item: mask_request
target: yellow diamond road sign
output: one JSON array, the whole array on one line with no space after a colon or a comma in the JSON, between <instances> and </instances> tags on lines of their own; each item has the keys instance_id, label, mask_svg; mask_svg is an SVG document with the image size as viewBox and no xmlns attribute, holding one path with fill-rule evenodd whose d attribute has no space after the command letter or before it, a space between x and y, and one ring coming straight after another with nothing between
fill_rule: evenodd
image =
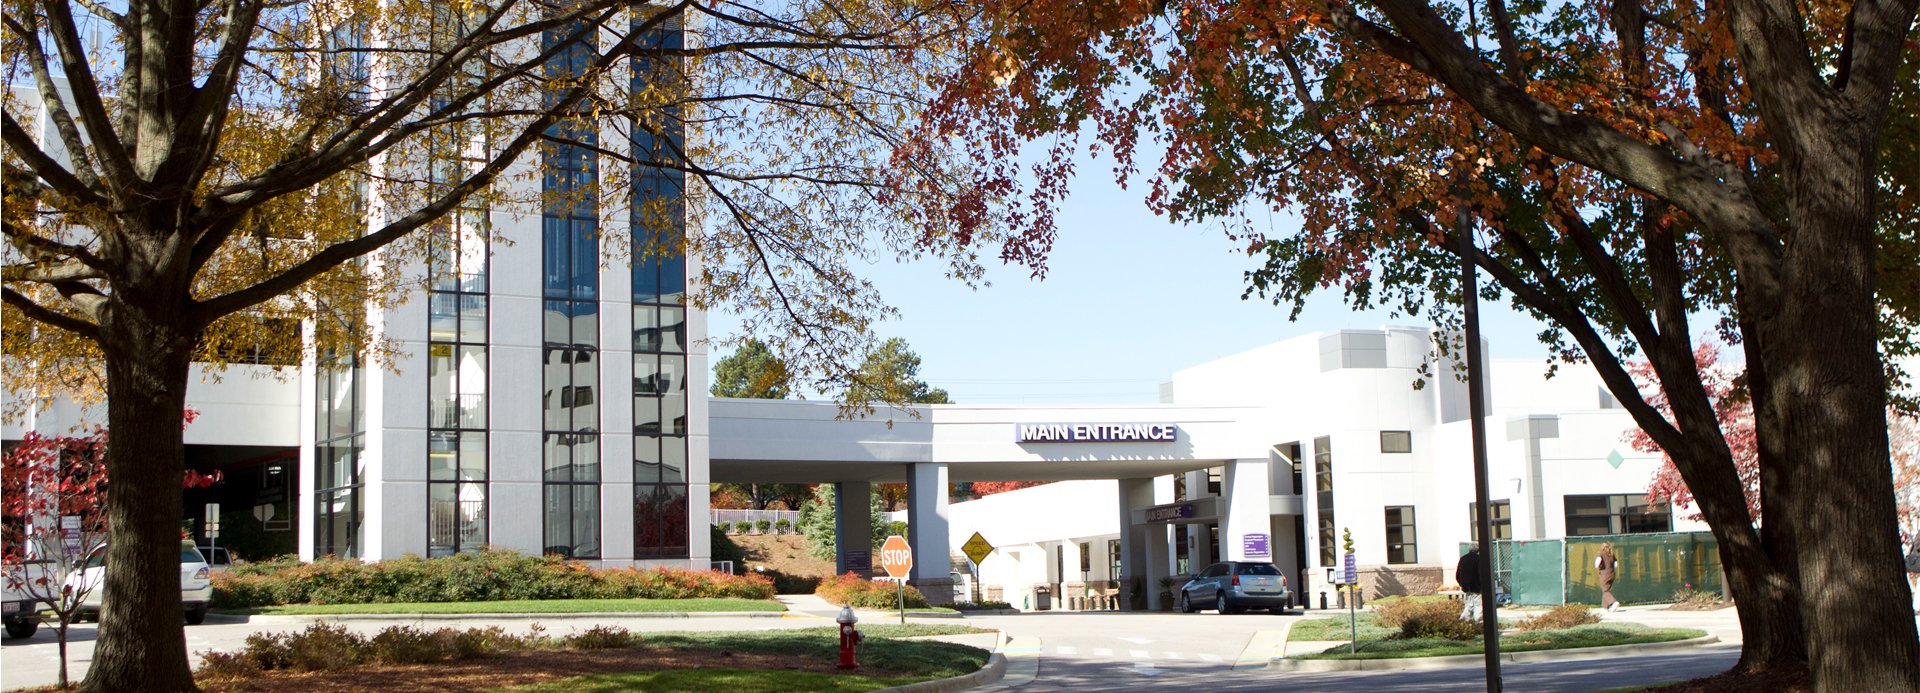
<instances>
[{"instance_id":1,"label":"yellow diamond road sign","mask_svg":"<svg viewBox=\"0 0 1920 693\"><path fill-rule=\"evenodd\" d=\"M976 532L962 547L964 553L976 564L980 563L995 549L980 533Z\"/></svg>"}]
</instances>

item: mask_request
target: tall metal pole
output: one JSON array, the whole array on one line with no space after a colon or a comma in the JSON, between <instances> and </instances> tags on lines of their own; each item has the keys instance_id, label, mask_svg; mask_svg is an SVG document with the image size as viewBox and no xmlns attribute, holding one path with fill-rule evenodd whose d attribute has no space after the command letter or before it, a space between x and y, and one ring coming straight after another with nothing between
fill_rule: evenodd
<instances>
[{"instance_id":1,"label":"tall metal pole","mask_svg":"<svg viewBox=\"0 0 1920 693\"><path fill-rule=\"evenodd\" d=\"M1478 535L1482 549L1480 553L1481 595L1486 682L1488 693L1499 693L1502 689L1499 658L1499 623L1497 614L1496 587L1497 576L1494 571L1494 545L1491 525L1485 420L1485 383L1479 325L1477 287L1477 270L1473 260L1476 249L1473 238L1473 225L1466 199L1464 168L1456 184L1457 206L1457 250L1461 263L1464 320L1468 381L1470 423L1474 469Z\"/></svg>"}]
</instances>

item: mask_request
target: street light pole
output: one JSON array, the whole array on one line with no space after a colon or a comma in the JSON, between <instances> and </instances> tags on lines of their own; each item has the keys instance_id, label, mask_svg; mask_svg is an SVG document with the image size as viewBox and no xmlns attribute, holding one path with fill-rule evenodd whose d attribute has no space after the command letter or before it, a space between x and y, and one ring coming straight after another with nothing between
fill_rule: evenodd
<instances>
[{"instance_id":1,"label":"street light pole","mask_svg":"<svg viewBox=\"0 0 1920 693\"><path fill-rule=\"evenodd\" d=\"M1475 482L1478 534L1482 549L1480 553L1481 595L1485 668L1488 693L1500 693L1502 689L1499 658L1499 624L1497 615L1496 586L1497 576L1494 571L1494 546L1491 525L1485 420L1485 383L1478 311L1477 272L1473 259L1476 249L1473 238L1473 225L1466 198L1466 169L1463 169L1456 183L1457 209L1457 253L1461 261L1462 295L1468 379L1469 409ZM1461 161L1464 167L1472 164L1468 161Z\"/></svg>"}]
</instances>

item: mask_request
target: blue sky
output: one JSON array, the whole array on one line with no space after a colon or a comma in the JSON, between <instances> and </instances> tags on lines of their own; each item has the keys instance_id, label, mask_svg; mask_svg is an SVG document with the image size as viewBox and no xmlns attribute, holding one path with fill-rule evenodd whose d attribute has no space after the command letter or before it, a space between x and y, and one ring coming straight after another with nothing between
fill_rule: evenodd
<instances>
[{"instance_id":1,"label":"blue sky","mask_svg":"<svg viewBox=\"0 0 1920 693\"><path fill-rule=\"evenodd\" d=\"M1111 180L1109 160L1084 160L1059 218L1060 233L1044 280L1031 280L1022 268L1000 265L989 268L990 285L976 291L942 276L939 264L879 262L862 269L901 315L876 327L880 337L903 337L923 359L921 377L962 403L1119 404L1157 402L1159 385L1174 371L1248 349L1314 331L1423 323L1413 318L1392 319L1385 311L1355 313L1345 307L1338 292L1315 293L1297 322L1288 322L1288 309L1256 299L1241 301L1245 272L1257 266L1218 226L1176 226L1145 208L1141 184L1125 191ZM1546 358L1547 350L1534 337L1544 326L1504 305L1483 303L1483 328L1496 358ZM718 310L710 321L715 338L737 331L738 319ZM1271 235L1290 234L1292 221L1275 215Z\"/></svg>"}]
</instances>

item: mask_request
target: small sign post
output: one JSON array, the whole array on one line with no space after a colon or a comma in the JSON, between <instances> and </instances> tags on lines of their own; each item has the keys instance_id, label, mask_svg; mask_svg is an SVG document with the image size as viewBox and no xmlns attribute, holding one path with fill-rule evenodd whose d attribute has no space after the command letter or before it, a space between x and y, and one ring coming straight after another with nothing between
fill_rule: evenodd
<instances>
[{"instance_id":1,"label":"small sign post","mask_svg":"<svg viewBox=\"0 0 1920 693\"><path fill-rule=\"evenodd\" d=\"M1350 611L1350 655L1357 650L1357 573L1356 556L1352 553L1345 553L1344 558L1344 588L1348 590L1347 600Z\"/></svg>"},{"instance_id":2,"label":"small sign post","mask_svg":"<svg viewBox=\"0 0 1920 693\"><path fill-rule=\"evenodd\" d=\"M968 541L962 545L963 552L973 563L972 577L974 602L981 602L979 571L980 564L995 548L979 532L975 532Z\"/></svg>"},{"instance_id":3,"label":"small sign post","mask_svg":"<svg viewBox=\"0 0 1920 693\"><path fill-rule=\"evenodd\" d=\"M912 549L906 539L898 535L889 535L881 547L882 565L890 577L898 580L897 596L901 623L905 625L904 596L904 586L913 565Z\"/></svg>"}]
</instances>

